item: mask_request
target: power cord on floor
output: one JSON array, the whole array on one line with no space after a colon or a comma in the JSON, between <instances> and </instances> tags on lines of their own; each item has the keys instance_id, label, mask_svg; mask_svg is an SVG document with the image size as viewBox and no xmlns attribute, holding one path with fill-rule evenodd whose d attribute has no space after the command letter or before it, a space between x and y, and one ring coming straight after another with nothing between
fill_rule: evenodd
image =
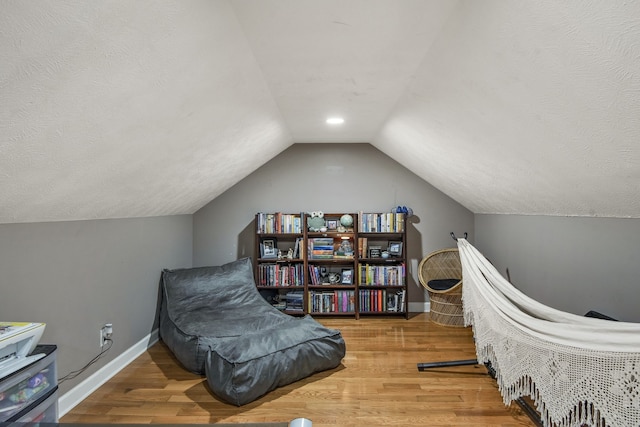
<instances>
[{"instance_id":1,"label":"power cord on floor","mask_svg":"<svg viewBox=\"0 0 640 427\"><path fill-rule=\"evenodd\" d=\"M113 340L110 338L105 338L104 340L106 349L104 347L102 351L91 360L83 367L78 370L73 371L58 379L58 385L65 381L73 379L84 372L88 368L99 360L109 351L113 344Z\"/></svg>"}]
</instances>

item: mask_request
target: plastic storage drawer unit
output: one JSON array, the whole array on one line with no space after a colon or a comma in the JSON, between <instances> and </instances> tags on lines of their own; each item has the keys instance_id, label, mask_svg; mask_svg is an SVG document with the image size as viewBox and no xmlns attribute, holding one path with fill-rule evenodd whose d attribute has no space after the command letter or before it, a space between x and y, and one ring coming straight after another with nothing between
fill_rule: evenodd
<instances>
[{"instance_id":1,"label":"plastic storage drawer unit","mask_svg":"<svg viewBox=\"0 0 640 427\"><path fill-rule=\"evenodd\" d=\"M41 402L37 402L35 407L29 407L28 411L25 415L20 414L18 419L15 420L16 426L24 427L24 423L58 423L58 393L57 389L51 394L45 396ZM14 426L13 422L8 426Z\"/></svg>"},{"instance_id":2,"label":"plastic storage drawer unit","mask_svg":"<svg viewBox=\"0 0 640 427\"><path fill-rule=\"evenodd\" d=\"M0 422L7 421L15 421L31 413L37 406L43 410L47 408L41 406L44 401L51 403L51 396L57 396L57 390L56 345L38 345L32 354L45 353L44 357L0 379ZM55 399L55 409L57 418L57 399Z\"/></svg>"}]
</instances>

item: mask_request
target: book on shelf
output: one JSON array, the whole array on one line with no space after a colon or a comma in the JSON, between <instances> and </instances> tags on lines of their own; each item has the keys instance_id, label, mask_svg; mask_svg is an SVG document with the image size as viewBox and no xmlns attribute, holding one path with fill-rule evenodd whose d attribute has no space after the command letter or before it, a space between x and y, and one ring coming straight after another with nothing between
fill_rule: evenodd
<instances>
[{"instance_id":1,"label":"book on shelf","mask_svg":"<svg viewBox=\"0 0 640 427\"><path fill-rule=\"evenodd\" d=\"M317 266L309 265L309 280L311 285L315 286L320 284L320 272Z\"/></svg>"},{"instance_id":2,"label":"book on shelf","mask_svg":"<svg viewBox=\"0 0 640 427\"><path fill-rule=\"evenodd\" d=\"M391 312L404 312L405 298L405 290L400 290L402 291L389 292L386 297L386 310L384 311Z\"/></svg>"},{"instance_id":3,"label":"book on shelf","mask_svg":"<svg viewBox=\"0 0 640 427\"><path fill-rule=\"evenodd\" d=\"M332 253L330 254L312 254L310 255L310 259L315 260L329 259L333 259L334 257Z\"/></svg>"},{"instance_id":4,"label":"book on shelf","mask_svg":"<svg viewBox=\"0 0 640 427\"><path fill-rule=\"evenodd\" d=\"M397 312L398 310L398 301L397 296L393 294L389 294L388 296L387 294L387 307L386 307L388 312Z\"/></svg>"},{"instance_id":5,"label":"book on shelf","mask_svg":"<svg viewBox=\"0 0 640 427\"><path fill-rule=\"evenodd\" d=\"M400 290L395 292L395 298L397 298L397 305L396 303L397 308L396 312L404 312L405 303L406 295L406 291L404 290Z\"/></svg>"},{"instance_id":6,"label":"book on shelf","mask_svg":"<svg viewBox=\"0 0 640 427\"><path fill-rule=\"evenodd\" d=\"M365 237L359 237L358 240L358 254L359 258L366 258L368 253L368 249L367 245L369 240Z\"/></svg>"},{"instance_id":7,"label":"book on shelf","mask_svg":"<svg viewBox=\"0 0 640 427\"><path fill-rule=\"evenodd\" d=\"M302 258L301 254L303 254L304 246L304 240L302 237L298 237L295 242L293 250L293 258L298 259Z\"/></svg>"}]
</instances>

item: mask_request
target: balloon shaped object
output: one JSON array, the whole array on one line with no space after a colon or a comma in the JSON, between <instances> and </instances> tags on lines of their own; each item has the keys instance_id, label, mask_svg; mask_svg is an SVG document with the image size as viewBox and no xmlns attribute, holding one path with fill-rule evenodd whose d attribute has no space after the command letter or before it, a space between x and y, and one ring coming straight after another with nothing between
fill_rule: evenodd
<instances>
[{"instance_id":1,"label":"balloon shaped object","mask_svg":"<svg viewBox=\"0 0 640 427\"><path fill-rule=\"evenodd\" d=\"M341 225L342 225L345 227L351 227L353 224L353 218L352 216L348 214L345 214L341 216L340 221Z\"/></svg>"}]
</instances>

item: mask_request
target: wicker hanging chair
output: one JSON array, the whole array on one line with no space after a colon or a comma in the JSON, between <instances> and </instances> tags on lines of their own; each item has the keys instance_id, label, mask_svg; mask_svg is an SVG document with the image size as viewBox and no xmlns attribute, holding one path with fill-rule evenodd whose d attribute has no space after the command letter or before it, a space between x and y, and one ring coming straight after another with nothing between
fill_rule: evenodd
<instances>
[{"instance_id":1,"label":"wicker hanging chair","mask_svg":"<svg viewBox=\"0 0 640 427\"><path fill-rule=\"evenodd\" d=\"M422 286L428 291L430 299L430 318L434 323L445 326L458 327L464 327L464 322L462 304L462 267L457 247L432 252L423 258L419 265L419 280Z\"/></svg>"}]
</instances>

